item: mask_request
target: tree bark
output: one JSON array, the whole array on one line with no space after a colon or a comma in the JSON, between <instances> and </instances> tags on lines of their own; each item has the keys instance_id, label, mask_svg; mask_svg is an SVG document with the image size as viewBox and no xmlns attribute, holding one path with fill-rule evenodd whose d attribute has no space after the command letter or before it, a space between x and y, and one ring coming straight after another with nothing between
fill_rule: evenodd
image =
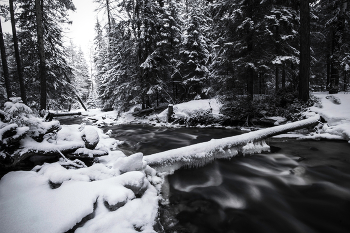
<instances>
[{"instance_id":1,"label":"tree bark","mask_svg":"<svg viewBox=\"0 0 350 233\"><path fill-rule=\"evenodd\" d=\"M7 60L5 46L3 37L3 33L2 29L1 20L0 21L0 34L1 34L0 38L0 42L1 54L2 64L4 76L5 85L7 97L8 98L12 97L11 89L10 87L9 74Z\"/></svg>"},{"instance_id":2,"label":"tree bark","mask_svg":"<svg viewBox=\"0 0 350 233\"><path fill-rule=\"evenodd\" d=\"M276 65L275 72L275 92L277 93L279 90L279 70L278 65Z\"/></svg>"},{"instance_id":3,"label":"tree bark","mask_svg":"<svg viewBox=\"0 0 350 233\"><path fill-rule=\"evenodd\" d=\"M285 65L283 63L282 70L282 89L285 89L286 77Z\"/></svg>"},{"instance_id":4,"label":"tree bark","mask_svg":"<svg viewBox=\"0 0 350 233\"><path fill-rule=\"evenodd\" d=\"M309 0L301 0L300 3L300 61L299 84L299 99L305 102L309 100L309 87L310 65L310 11Z\"/></svg>"},{"instance_id":5,"label":"tree bark","mask_svg":"<svg viewBox=\"0 0 350 233\"><path fill-rule=\"evenodd\" d=\"M348 84L347 77L347 71L345 66L344 73L344 78L343 89L344 93L347 89L347 82Z\"/></svg>"},{"instance_id":6,"label":"tree bark","mask_svg":"<svg viewBox=\"0 0 350 233\"><path fill-rule=\"evenodd\" d=\"M247 81L247 91L250 98L253 99L254 91L254 69L252 67L248 67L247 76L248 74Z\"/></svg>"},{"instance_id":7,"label":"tree bark","mask_svg":"<svg viewBox=\"0 0 350 233\"><path fill-rule=\"evenodd\" d=\"M331 69L331 59L329 54L327 54L327 66L326 64L327 68L327 75L326 86L326 90L329 90L330 85Z\"/></svg>"},{"instance_id":8,"label":"tree bark","mask_svg":"<svg viewBox=\"0 0 350 233\"><path fill-rule=\"evenodd\" d=\"M40 108L42 109L46 109L47 96L46 83L46 68L45 61L44 40L44 33L43 26L42 7L40 3L42 1L38 0L35 0L36 15L37 31L37 39L39 55L40 63L39 67L40 85L40 90L41 94L40 101Z\"/></svg>"},{"instance_id":9,"label":"tree bark","mask_svg":"<svg viewBox=\"0 0 350 233\"><path fill-rule=\"evenodd\" d=\"M19 51L18 40L16 32L14 13L13 0L9 0L10 11L11 21L12 30L14 47L16 63L17 65L17 73L19 81L20 87L21 98L24 104L27 104L27 99L25 85L24 80L23 73L20 56Z\"/></svg>"}]
</instances>

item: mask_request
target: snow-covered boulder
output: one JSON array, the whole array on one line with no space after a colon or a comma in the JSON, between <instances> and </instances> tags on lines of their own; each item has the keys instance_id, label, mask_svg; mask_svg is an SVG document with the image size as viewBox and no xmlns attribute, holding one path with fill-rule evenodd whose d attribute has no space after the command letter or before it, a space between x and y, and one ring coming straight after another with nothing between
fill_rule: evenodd
<instances>
[{"instance_id":1,"label":"snow-covered boulder","mask_svg":"<svg viewBox=\"0 0 350 233\"><path fill-rule=\"evenodd\" d=\"M154 227L158 212L159 190L148 180L156 179L150 176L156 172L132 171L119 175L119 171L113 168L100 163L88 167L77 169L65 169L59 162L36 167L31 171L21 171L8 173L0 181L0 232L13 233L17 232L26 233L68 232L82 232L86 233L93 232L155 232ZM106 156L105 161L115 162L113 158Z\"/></svg>"},{"instance_id":2,"label":"snow-covered boulder","mask_svg":"<svg viewBox=\"0 0 350 233\"><path fill-rule=\"evenodd\" d=\"M131 171L141 171L146 165L146 164L143 160L143 154L141 153L137 153L126 157L122 157L117 159L113 166L115 169L119 169L120 172L123 173Z\"/></svg>"},{"instance_id":3,"label":"snow-covered boulder","mask_svg":"<svg viewBox=\"0 0 350 233\"><path fill-rule=\"evenodd\" d=\"M85 146L86 148L91 150L95 149L95 148L99 142L99 137L98 133L95 129L94 127L90 126L86 126L81 132L81 137L84 142L85 142Z\"/></svg>"}]
</instances>

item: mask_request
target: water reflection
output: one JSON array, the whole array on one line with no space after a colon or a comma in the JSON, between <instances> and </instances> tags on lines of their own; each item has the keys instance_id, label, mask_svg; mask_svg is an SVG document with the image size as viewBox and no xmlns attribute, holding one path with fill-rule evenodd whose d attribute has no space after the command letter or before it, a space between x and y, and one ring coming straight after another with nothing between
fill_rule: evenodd
<instances>
[{"instance_id":1,"label":"water reflection","mask_svg":"<svg viewBox=\"0 0 350 233\"><path fill-rule=\"evenodd\" d=\"M237 157L231 160L220 160L201 168L188 170L181 169L168 177L170 190L170 205L163 207L166 211L162 218L172 218L172 225L164 224L167 232L289 232L350 232L350 224L348 220L350 216L350 168L349 161L350 157L349 144L336 142L314 142L289 140L288 142L270 141L270 143L281 148L280 153L268 154L262 154L245 157ZM323 151L323 147L332 149L332 154L328 150Z\"/></svg>"}]
</instances>

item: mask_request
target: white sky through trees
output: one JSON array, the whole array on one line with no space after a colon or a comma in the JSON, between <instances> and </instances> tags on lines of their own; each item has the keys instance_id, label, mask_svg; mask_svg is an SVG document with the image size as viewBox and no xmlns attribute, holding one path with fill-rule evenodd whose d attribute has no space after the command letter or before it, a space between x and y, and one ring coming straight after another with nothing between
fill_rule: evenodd
<instances>
[{"instance_id":1,"label":"white sky through trees","mask_svg":"<svg viewBox=\"0 0 350 233\"><path fill-rule=\"evenodd\" d=\"M97 12L95 12L96 3L93 3L93 0L72 0L76 8L76 11L70 13L70 18L73 22L73 24L68 26L70 29L67 34L68 40L72 39L74 43L77 47L81 47L85 55L86 60L89 60L90 47L92 46L93 40L95 34L94 29L96 22L97 16Z\"/></svg>"}]
</instances>

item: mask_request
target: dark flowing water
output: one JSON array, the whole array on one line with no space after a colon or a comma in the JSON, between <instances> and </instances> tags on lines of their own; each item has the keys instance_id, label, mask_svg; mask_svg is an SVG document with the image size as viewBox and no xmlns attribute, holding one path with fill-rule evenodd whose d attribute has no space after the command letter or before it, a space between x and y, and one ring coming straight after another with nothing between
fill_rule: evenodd
<instances>
[{"instance_id":1,"label":"dark flowing water","mask_svg":"<svg viewBox=\"0 0 350 233\"><path fill-rule=\"evenodd\" d=\"M272 149L272 153L254 155L243 157L236 157L230 160L217 160L203 167L190 169L181 169L167 177L166 189L169 194L169 202L161 205L160 221L162 225L157 230L161 232L196 232L205 233L219 232L236 233L240 232L245 233L255 232L260 233L312 233L316 232L333 233L341 232L346 233L350 232L350 143L335 141L299 141L291 139L269 139L268 143ZM169 129L138 125L123 125L105 128L104 131L112 130L112 137L126 141L121 148L129 154L140 151L146 155L213 139L236 135L242 133L234 130L185 128Z\"/></svg>"}]
</instances>

